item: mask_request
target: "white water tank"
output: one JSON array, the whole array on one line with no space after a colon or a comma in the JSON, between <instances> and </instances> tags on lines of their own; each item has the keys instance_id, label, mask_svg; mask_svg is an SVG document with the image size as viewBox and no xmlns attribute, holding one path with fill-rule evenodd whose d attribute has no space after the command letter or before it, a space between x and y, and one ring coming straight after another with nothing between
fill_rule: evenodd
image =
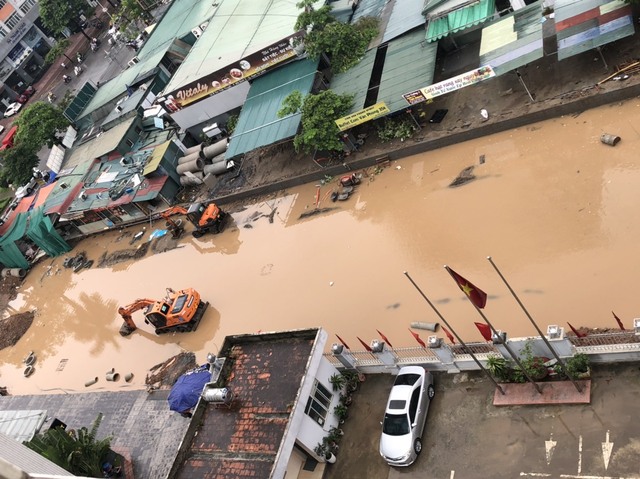
<instances>
[{"instance_id":1,"label":"white water tank","mask_svg":"<svg viewBox=\"0 0 640 479\"><path fill-rule=\"evenodd\" d=\"M203 393L203 397L205 401L210 403L217 404L229 405L233 399L233 395L232 391L228 388L209 388L205 386Z\"/></svg>"}]
</instances>

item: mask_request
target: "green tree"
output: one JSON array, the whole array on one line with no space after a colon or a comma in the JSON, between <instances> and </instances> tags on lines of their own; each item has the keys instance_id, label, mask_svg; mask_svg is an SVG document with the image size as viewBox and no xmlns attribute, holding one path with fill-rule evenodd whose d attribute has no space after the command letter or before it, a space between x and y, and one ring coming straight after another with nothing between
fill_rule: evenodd
<instances>
[{"instance_id":1,"label":"green tree","mask_svg":"<svg viewBox=\"0 0 640 479\"><path fill-rule=\"evenodd\" d=\"M334 121L345 115L353 104L353 95L347 94L339 95L329 89L318 94L309 94L302 99L300 92L295 91L283 100L283 106L277 114L281 117L301 112L301 131L294 139L294 146L297 152L301 150L309 153L315 150L341 150L343 145L339 138L339 130Z\"/></svg>"},{"instance_id":2,"label":"green tree","mask_svg":"<svg viewBox=\"0 0 640 479\"><path fill-rule=\"evenodd\" d=\"M141 1L137 0L122 0L120 9L118 14L127 22L134 22L138 19L148 22L151 16L149 12L143 5Z\"/></svg>"},{"instance_id":3,"label":"green tree","mask_svg":"<svg viewBox=\"0 0 640 479\"><path fill-rule=\"evenodd\" d=\"M50 148L58 141L56 135L66 130L70 123L63 114L62 110L56 106L45 102L40 101L32 103L24 109L15 124L19 126L16 134L15 141L17 144L28 143L32 149L36 152L46 145Z\"/></svg>"},{"instance_id":4,"label":"green tree","mask_svg":"<svg viewBox=\"0 0 640 479\"><path fill-rule=\"evenodd\" d=\"M8 183L16 185L21 185L29 181L33 174L33 168L38 165L39 160L34 150L27 144L17 144L3 153L3 158L4 166L2 172L2 179Z\"/></svg>"},{"instance_id":5,"label":"green tree","mask_svg":"<svg viewBox=\"0 0 640 479\"><path fill-rule=\"evenodd\" d=\"M304 10L298 17L296 24L296 29L306 29L307 33L304 39L305 48L310 58L318 58L325 52L331 60L332 70L336 73L344 72L357 64L366 52L370 42L378 33L378 20L371 17L363 17L353 24L347 24L336 21L332 15L330 6L324 6L317 10L313 8L313 1L305 0L296 5Z\"/></svg>"},{"instance_id":6,"label":"green tree","mask_svg":"<svg viewBox=\"0 0 640 479\"><path fill-rule=\"evenodd\" d=\"M65 38L65 39L58 40L46 55L44 59L46 64L50 65L54 63L59 56L65 56L69 60L70 64L73 64L73 60L67 56L65 52L69 48L70 44L69 40Z\"/></svg>"},{"instance_id":7,"label":"green tree","mask_svg":"<svg viewBox=\"0 0 640 479\"><path fill-rule=\"evenodd\" d=\"M78 17L88 5L84 0L39 0L40 17L44 25L49 29L57 36L61 35L64 30L70 25L80 28ZM81 32L87 39L91 38L81 28Z\"/></svg>"},{"instance_id":8,"label":"green tree","mask_svg":"<svg viewBox=\"0 0 640 479\"><path fill-rule=\"evenodd\" d=\"M67 431L61 428L50 429L43 434L38 435L29 441L23 444L46 458L75 475L90 477L103 477L102 464L109 454L111 437L107 437L96 441L96 434L103 416L100 412L89 431L85 426L76 431Z\"/></svg>"}]
</instances>

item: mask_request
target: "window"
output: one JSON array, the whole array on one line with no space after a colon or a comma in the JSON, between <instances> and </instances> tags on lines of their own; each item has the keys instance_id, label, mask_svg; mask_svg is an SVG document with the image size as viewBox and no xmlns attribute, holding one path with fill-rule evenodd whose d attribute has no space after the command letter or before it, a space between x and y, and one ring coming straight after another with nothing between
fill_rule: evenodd
<instances>
[{"instance_id":1,"label":"window","mask_svg":"<svg viewBox=\"0 0 640 479\"><path fill-rule=\"evenodd\" d=\"M5 3L6 5L6 0L0 0L0 8L4 7Z\"/></svg>"},{"instance_id":2,"label":"window","mask_svg":"<svg viewBox=\"0 0 640 479\"><path fill-rule=\"evenodd\" d=\"M0 27L0 38L2 38L6 37L6 32L4 28Z\"/></svg>"},{"instance_id":3,"label":"window","mask_svg":"<svg viewBox=\"0 0 640 479\"><path fill-rule=\"evenodd\" d=\"M25 14L32 8L36 5L36 0L27 0L19 7L21 12ZM5 0L0 0L0 3L4 3Z\"/></svg>"},{"instance_id":4,"label":"window","mask_svg":"<svg viewBox=\"0 0 640 479\"><path fill-rule=\"evenodd\" d=\"M5 24L10 30L17 26L21 19L21 17L15 12L14 12L6 19Z\"/></svg>"},{"instance_id":5,"label":"window","mask_svg":"<svg viewBox=\"0 0 640 479\"><path fill-rule=\"evenodd\" d=\"M312 393L308 399L307 404L305 409L305 413L315 420L318 424L323 425L331 402L332 396L331 392L316 380L314 386Z\"/></svg>"}]
</instances>

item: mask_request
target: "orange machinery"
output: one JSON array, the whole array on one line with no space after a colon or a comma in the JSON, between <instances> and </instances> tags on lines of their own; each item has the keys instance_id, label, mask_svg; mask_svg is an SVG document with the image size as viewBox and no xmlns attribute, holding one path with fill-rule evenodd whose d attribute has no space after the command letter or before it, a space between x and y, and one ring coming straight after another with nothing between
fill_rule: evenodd
<instances>
[{"instance_id":1,"label":"orange machinery","mask_svg":"<svg viewBox=\"0 0 640 479\"><path fill-rule=\"evenodd\" d=\"M119 308L118 312L125 321L120 329L121 336L127 336L138 328L132 318L132 314L145 308L145 323L155 326L155 333L159 335L169 332L182 332L195 331L209 303L201 300L200 294L192 288L177 291L167 288L167 294L163 300L139 299L128 305Z\"/></svg>"},{"instance_id":2,"label":"orange machinery","mask_svg":"<svg viewBox=\"0 0 640 479\"><path fill-rule=\"evenodd\" d=\"M183 214L193 224L195 228L191 234L197 238L202 236L208 232L215 234L220 233L223 229L230 214L223 211L214 203L210 203L206 205L202 203L192 203L187 210L180 206L175 206L161 213L160 216L166 220L168 228L174 238L179 238L184 232L184 228L181 223L174 221L170 217L175 214Z\"/></svg>"}]
</instances>

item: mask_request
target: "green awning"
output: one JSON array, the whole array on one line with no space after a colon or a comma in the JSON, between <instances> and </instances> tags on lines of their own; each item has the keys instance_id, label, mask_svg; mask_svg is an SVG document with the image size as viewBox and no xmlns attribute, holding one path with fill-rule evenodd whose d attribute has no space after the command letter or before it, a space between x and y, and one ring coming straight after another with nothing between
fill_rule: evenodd
<instances>
[{"instance_id":1,"label":"green awning","mask_svg":"<svg viewBox=\"0 0 640 479\"><path fill-rule=\"evenodd\" d=\"M44 215L44 207L42 206L33 210L29 214L29 223L26 234L34 243L51 257L55 257L68 252L72 249L69 245L54 228L52 223L48 216Z\"/></svg>"},{"instance_id":2,"label":"green awning","mask_svg":"<svg viewBox=\"0 0 640 479\"><path fill-rule=\"evenodd\" d=\"M496 13L495 0L480 0L465 3L458 7L431 15L430 13L427 17L428 24L426 38L427 42L433 42L448 35L481 23L491 18Z\"/></svg>"},{"instance_id":3,"label":"green awning","mask_svg":"<svg viewBox=\"0 0 640 479\"><path fill-rule=\"evenodd\" d=\"M230 139L225 158L229 159L260 147L267 145L295 136L300 122L301 113L292 114L280 119L277 114L281 108L283 100L292 92L298 90L304 95L308 94L313 86L319 61L306 59L293 62L263 76L253 82L246 100L239 116L237 125Z\"/></svg>"},{"instance_id":4,"label":"green awning","mask_svg":"<svg viewBox=\"0 0 640 479\"><path fill-rule=\"evenodd\" d=\"M28 262L16 244L16 241L20 240L25 235L27 220L29 213L25 212L17 215L8 230L0 239L0 261L6 268L29 268Z\"/></svg>"},{"instance_id":5,"label":"green awning","mask_svg":"<svg viewBox=\"0 0 640 479\"><path fill-rule=\"evenodd\" d=\"M355 95L352 109L348 113L353 113L364 108L364 104L366 99L377 50L375 48L366 52L362 60L355 66L343 73L335 75L331 80L330 87L336 94L350 94Z\"/></svg>"},{"instance_id":6,"label":"green awning","mask_svg":"<svg viewBox=\"0 0 640 479\"><path fill-rule=\"evenodd\" d=\"M399 111L409 106L402 95L409 92L431 85L433 80L438 43L425 43L423 30L418 30L395 39L388 44L377 100L385 102L391 112Z\"/></svg>"}]
</instances>

